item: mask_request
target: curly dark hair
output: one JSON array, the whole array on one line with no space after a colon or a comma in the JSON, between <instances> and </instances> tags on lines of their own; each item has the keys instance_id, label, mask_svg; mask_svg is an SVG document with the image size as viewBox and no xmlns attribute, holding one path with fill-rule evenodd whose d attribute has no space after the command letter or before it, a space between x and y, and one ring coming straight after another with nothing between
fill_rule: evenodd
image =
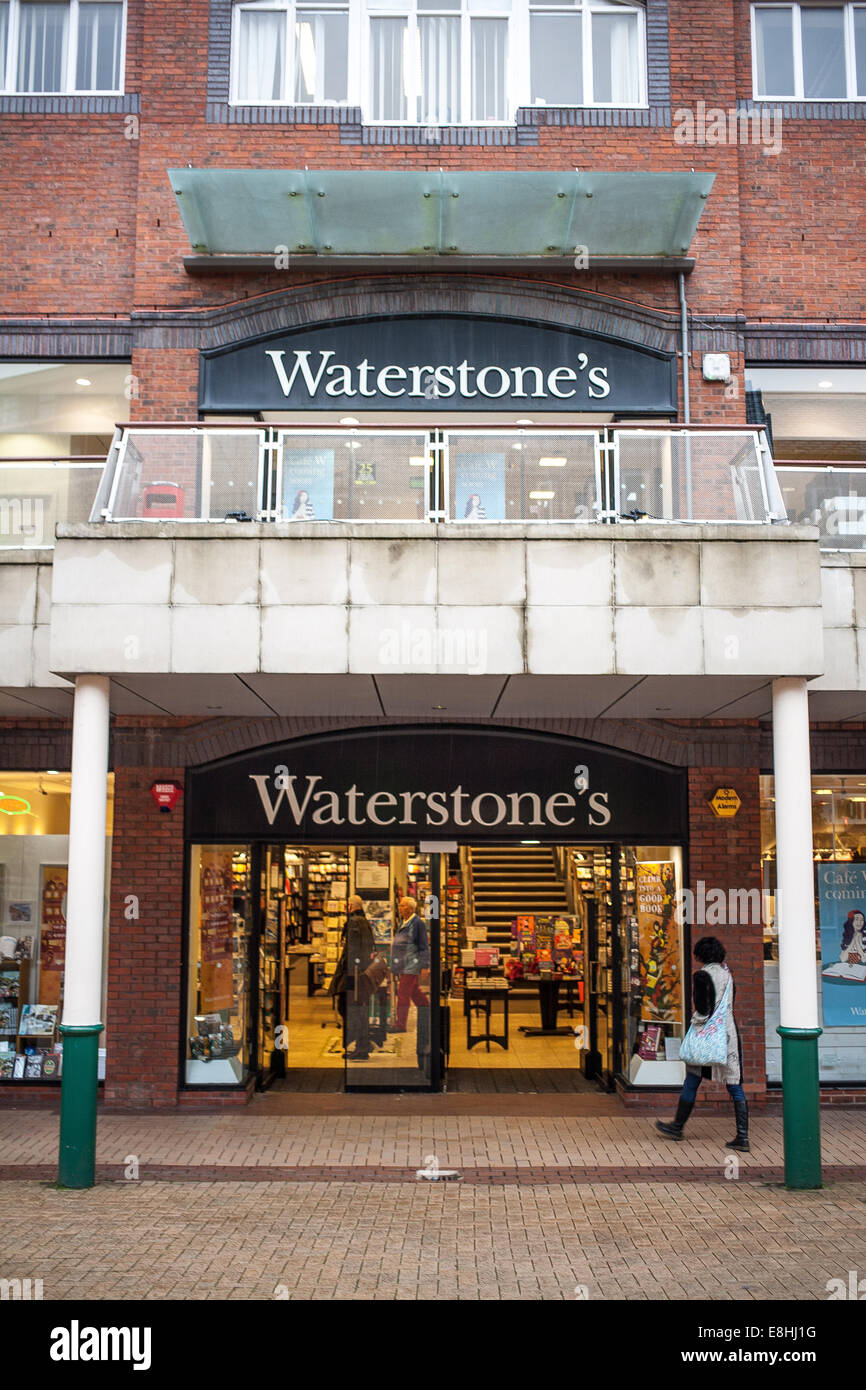
<instances>
[{"instance_id":1,"label":"curly dark hair","mask_svg":"<svg viewBox=\"0 0 866 1390\"><path fill-rule=\"evenodd\" d=\"M725 961L726 953L724 946L716 937L708 936L702 938L695 944L693 952L695 958L703 965L714 963L720 964Z\"/></svg>"}]
</instances>

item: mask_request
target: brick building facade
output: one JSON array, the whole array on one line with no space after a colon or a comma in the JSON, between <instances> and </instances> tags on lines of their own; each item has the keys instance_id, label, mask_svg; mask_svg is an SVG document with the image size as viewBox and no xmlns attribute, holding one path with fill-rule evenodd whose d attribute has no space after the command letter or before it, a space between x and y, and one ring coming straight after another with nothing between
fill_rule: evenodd
<instances>
[{"instance_id":1,"label":"brick building facade","mask_svg":"<svg viewBox=\"0 0 866 1390\"><path fill-rule=\"evenodd\" d=\"M112 692L113 843L106 976L106 1106L244 1103L249 1088L199 1090L184 1083L188 844L183 809L163 816L149 793L156 780L186 784L191 768L333 730L479 727L561 735L667 764L687 777L686 884L768 892L766 826L773 680L794 677L810 681L814 767L830 785L836 828L865 769L866 680L857 657L860 540L848 540L831 563L821 469L866 463L866 270L859 249L866 43L850 5L835 5L845 29L846 92L792 91L762 101L753 73L761 5L671 0L580 6L600 86L603 24L631 23L640 102L535 101L513 51L520 33L542 34L540 4L491 20L463 3L464 44L486 24L508 25L508 113L499 119L443 121L418 88L418 120L374 119L373 23L394 23L358 1L330 7L364 43L349 50L345 94L325 101L236 101L244 6L218 0L125 2L118 10L124 38L116 90L24 87L9 53L0 98L4 260L0 306L0 372L10 399L20 370L114 368L113 412L61 428L53 460L108 454L113 426L249 424L268 469L289 443L268 431L405 428L429 439L459 427L461 416L417 402L401 415L385 397L327 410L325 399L203 411L203 363L249 345L306 343L305 335L384 322L414 323L423 364L425 323L442 322L458 344L465 323L492 345L501 323L635 354L629 361L667 360L676 383L674 406L630 410L626 370L617 409L549 410L520 397L490 398L464 418L481 431L540 429L600 431L599 461L616 427L694 429L694 460L728 429L760 435L769 414L776 460L814 469L795 476L786 507L796 564L764 477L764 511L740 511L720 498L738 464L698 461L686 511L656 512L597 462L610 507L569 530L576 513L542 514L528 483L508 522L526 577L521 593L466 616L496 652L483 678L446 664L385 669L355 631L352 607L382 607L382 623L421 623L425 604L453 614L473 599L406 592L349 564L346 591L306 599L266 568L270 533L327 572L337 547L428 545L408 503L376 534L363 514L333 512L326 531L291 535L259 476L259 504L233 532L203 501L202 458L171 434L151 446L150 486L169 478L188 498L181 513L112 512L111 469L131 466L115 445L92 515L56 509L60 529L37 548L43 576L30 613L15 600L3 622L24 629L0 709L0 767L11 773L69 769L74 682L83 674L108 676ZM516 213L525 194L516 176L651 176L639 218L637 185L580 185L573 200L604 199L601 231L578 269L579 244L509 249L507 219L501 218L502 250L398 245L399 199L383 182L379 216L357 212L358 253L266 238L284 223L253 174L496 176ZM719 933L730 951L749 1098L772 1101L765 1012L765 923ZM233 571L241 532L263 548L249 595L216 597L181 574L181 546L220 548L219 570ZM50 376L28 419L25 400L0 427L0 463L30 466L52 437ZM267 604L292 633L309 634L335 604L351 632L345 658L309 658L310 637L294 635L282 658L268 654ZM436 584L456 555L458 499L446 482L422 518L437 531ZM574 625L537 586L544 546L575 546L563 583L573 588ZM609 598L585 598L604 521L611 524L609 628L590 626ZM654 552L643 599L624 557L637 520ZM208 219L254 241L215 251L188 234ZM509 568L489 514L477 564ZM719 787L736 787L742 805L733 820L719 819L707 803ZM669 1104L669 1095L619 1077L626 1104ZM681 176L684 222L665 224L671 194L651 180ZM252 664L231 657L246 642L242 603L257 609ZM301 1L285 8L288 54L308 19ZM835 1095L855 1098L866 1068L834 1077ZM181 188L185 170L213 178L205 194ZM841 391L837 432L819 397ZM422 207L419 183L405 183L405 207ZM0 556L2 580L12 579L14 541ZM9 45L25 21L11 0ZM330 184L321 209L345 208ZM488 188L478 179L480 239ZM860 845L845 842L846 863L861 863ZM299 46L294 81L309 84ZM658 242L648 256L640 239L648 226ZM477 696L479 681L497 677L492 695ZM729 359L714 380L707 356ZM646 651L630 623L646 625Z\"/></svg>"}]
</instances>

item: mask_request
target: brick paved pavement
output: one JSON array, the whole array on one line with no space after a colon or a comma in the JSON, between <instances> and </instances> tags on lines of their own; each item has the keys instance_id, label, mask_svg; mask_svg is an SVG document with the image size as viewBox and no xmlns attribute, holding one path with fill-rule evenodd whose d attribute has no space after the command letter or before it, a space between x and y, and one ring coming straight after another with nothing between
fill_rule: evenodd
<instances>
[{"instance_id":1,"label":"brick paved pavement","mask_svg":"<svg viewBox=\"0 0 866 1390\"><path fill-rule=\"evenodd\" d=\"M26 1110L0 1111L0 1167L11 1179L0 1184L0 1278L43 1278L45 1299L447 1299L574 1299L578 1285L592 1298L825 1300L827 1281L866 1271L866 1181L862 1181L866 1111L834 1111L823 1116L827 1186L821 1192L789 1193L771 1179L781 1162L781 1119L757 1117L752 1154L741 1157L740 1179L725 1175L730 1118L696 1117L689 1142L677 1146L654 1137L651 1120L613 1113L601 1116L401 1114L395 1097L394 1114L274 1115L252 1109L240 1115L102 1115L99 1126L99 1160L106 1175L91 1192L61 1192L38 1177L54 1177L58 1116ZM414 1173L429 1152L464 1173L461 1183L419 1182ZM133 1154L139 1163L137 1180L119 1177Z\"/></svg>"},{"instance_id":2,"label":"brick paved pavement","mask_svg":"<svg viewBox=\"0 0 866 1390\"><path fill-rule=\"evenodd\" d=\"M280 1294L291 1299L574 1299L576 1286L585 1286L588 1299L825 1300L827 1282L866 1268L865 1183L845 1183L817 1193L787 1193L777 1187L719 1181L713 1185L647 1184L555 1184L510 1189L422 1183L115 1183L84 1192L63 1192L33 1183L5 1183L0 1191L0 1278L43 1278L45 1299L268 1299Z\"/></svg>"}]
</instances>

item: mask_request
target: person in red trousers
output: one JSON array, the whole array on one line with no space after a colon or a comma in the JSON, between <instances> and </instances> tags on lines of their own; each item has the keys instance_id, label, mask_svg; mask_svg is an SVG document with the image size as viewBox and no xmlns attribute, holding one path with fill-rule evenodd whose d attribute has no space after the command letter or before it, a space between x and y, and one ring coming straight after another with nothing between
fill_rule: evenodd
<instances>
[{"instance_id":1,"label":"person in red trousers","mask_svg":"<svg viewBox=\"0 0 866 1390\"><path fill-rule=\"evenodd\" d=\"M398 982L396 1020L388 1031L399 1033L406 1032L410 1004L414 1003L417 1008L429 1008L429 999L420 985L429 983L430 951L426 925L417 912L417 901L411 897L405 897L400 900L398 910L402 922L395 932L391 954L391 969Z\"/></svg>"}]
</instances>

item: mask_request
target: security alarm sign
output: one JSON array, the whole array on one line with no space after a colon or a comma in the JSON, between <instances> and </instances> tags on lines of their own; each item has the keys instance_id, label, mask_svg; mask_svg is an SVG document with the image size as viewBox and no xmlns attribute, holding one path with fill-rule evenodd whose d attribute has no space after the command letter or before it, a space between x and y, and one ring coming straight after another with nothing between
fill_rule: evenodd
<instances>
[{"instance_id":1,"label":"security alarm sign","mask_svg":"<svg viewBox=\"0 0 866 1390\"><path fill-rule=\"evenodd\" d=\"M161 811L169 812L174 809L182 792L182 788L174 782L155 782L151 788L151 793Z\"/></svg>"},{"instance_id":2,"label":"security alarm sign","mask_svg":"<svg viewBox=\"0 0 866 1390\"><path fill-rule=\"evenodd\" d=\"M737 813L742 802L734 788L719 788L715 792L709 803L715 814L721 818L733 818Z\"/></svg>"}]
</instances>

